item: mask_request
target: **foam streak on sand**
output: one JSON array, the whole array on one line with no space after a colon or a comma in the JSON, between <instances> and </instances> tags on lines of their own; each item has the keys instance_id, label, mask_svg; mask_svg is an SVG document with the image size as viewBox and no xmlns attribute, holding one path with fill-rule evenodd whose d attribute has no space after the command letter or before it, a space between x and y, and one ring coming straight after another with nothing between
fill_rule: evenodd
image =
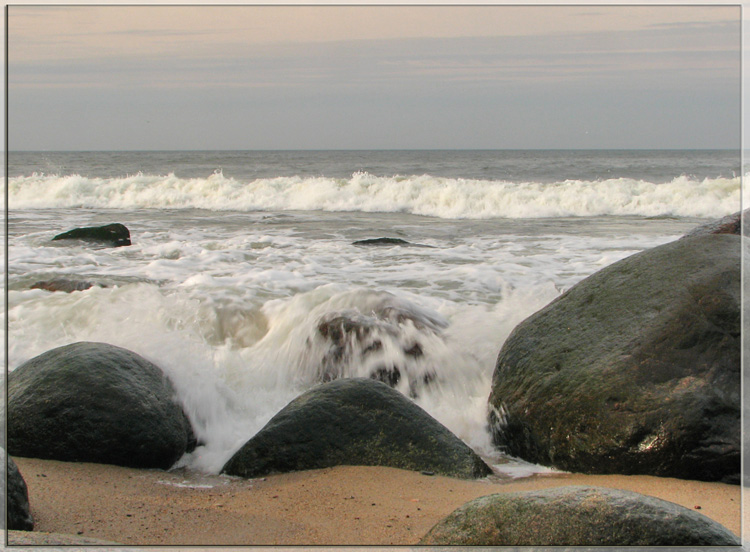
<instances>
[{"instance_id":1,"label":"foam streak on sand","mask_svg":"<svg viewBox=\"0 0 750 552\"><path fill-rule=\"evenodd\" d=\"M629 178L598 180L568 180L546 183L527 181L484 180L438 177L427 175L382 177L363 172L354 173L349 179L321 177L277 177L244 181L225 176L219 171L206 178L181 178L172 173L165 175L140 174L117 178L94 178L77 175L54 175L36 174L9 179L9 206L16 209L76 207L130 209L134 208L171 209L197 208L201 209L246 211L269 210L287 211L294 210L381 212L399 212L449 219L534 218L615 215L717 217L733 211L739 200L741 178L716 178L696 179L681 175L664 184Z\"/></svg>"}]
</instances>

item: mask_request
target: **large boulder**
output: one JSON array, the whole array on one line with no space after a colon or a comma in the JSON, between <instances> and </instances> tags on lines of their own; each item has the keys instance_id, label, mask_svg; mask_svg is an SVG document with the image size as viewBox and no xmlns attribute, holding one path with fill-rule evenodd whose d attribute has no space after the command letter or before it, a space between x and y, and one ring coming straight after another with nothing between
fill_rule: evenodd
<instances>
[{"instance_id":1,"label":"large boulder","mask_svg":"<svg viewBox=\"0 0 750 552\"><path fill-rule=\"evenodd\" d=\"M741 544L738 538L720 524L694 511L670 502L628 491L604 488L571 486L544 490L495 494L472 500L455 511L432 528L421 541L419 545L484 546L737 546Z\"/></svg>"},{"instance_id":2,"label":"large boulder","mask_svg":"<svg viewBox=\"0 0 750 552\"><path fill-rule=\"evenodd\" d=\"M745 246L740 236L721 234L681 239L626 258L584 280L516 327L500 351L494 373L490 398L490 425L495 443L513 456L565 470L588 473L646 474L738 483L740 471L740 249Z\"/></svg>"},{"instance_id":3,"label":"large boulder","mask_svg":"<svg viewBox=\"0 0 750 552\"><path fill-rule=\"evenodd\" d=\"M221 472L246 477L257 477L269 474L347 465L386 466L465 478L479 478L490 474L491 470L466 444L409 399L381 382L365 378L338 379L318 386L296 398L277 414L228 461Z\"/></svg>"},{"instance_id":4,"label":"large boulder","mask_svg":"<svg viewBox=\"0 0 750 552\"><path fill-rule=\"evenodd\" d=\"M76 228L53 237L51 241L64 240L79 240L110 245L115 247L131 245L130 233L127 227L119 223L115 223L97 227L88 227Z\"/></svg>"},{"instance_id":5,"label":"large boulder","mask_svg":"<svg viewBox=\"0 0 750 552\"><path fill-rule=\"evenodd\" d=\"M723 234L748 235L747 222L745 222L745 228L743 228L743 218L747 220L750 210L745 210L728 215L720 219L714 220L699 226L687 233L684 237L694 237L702 235L715 234Z\"/></svg>"},{"instance_id":6,"label":"large boulder","mask_svg":"<svg viewBox=\"0 0 750 552\"><path fill-rule=\"evenodd\" d=\"M190 425L181 407L175 400L175 390L160 368L131 351L103 343L80 342L51 350L28 361L11 372L8 378L8 452L16 456L72 461L102 463L141 468L169 468L185 453L192 438Z\"/></svg>"},{"instance_id":7,"label":"large boulder","mask_svg":"<svg viewBox=\"0 0 750 552\"><path fill-rule=\"evenodd\" d=\"M7 495L0 492L0 496L7 496L7 501L3 503L7 508L6 516L2 518L7 524L7 530L28 531L32 531L34 526L33 520L30 510L28 491L26 483L12 458L7 457ZM5 453L4 449L0 449L0 461L5 462ZM6 483L5 478L0 478L1 483Z\"/></svg>"}]
</instances>

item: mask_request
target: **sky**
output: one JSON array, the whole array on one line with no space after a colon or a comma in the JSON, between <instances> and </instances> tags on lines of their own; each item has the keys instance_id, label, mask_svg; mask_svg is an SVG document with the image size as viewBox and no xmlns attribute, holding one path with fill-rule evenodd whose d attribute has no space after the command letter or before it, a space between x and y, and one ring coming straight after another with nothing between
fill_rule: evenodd
<instances>
[{"instance_id":1,"label":"sky","mask_svg":"<svg viewBox=\"0 0 750 552\"><path fill-rule=\"evenodd\" d=\"M702 5L451 5L328 5L118 6L10 5L8 11L8 149L13 150L186 150L329 149L738 148L740 144L740 6Z\"/></svg>"}]
</instances>

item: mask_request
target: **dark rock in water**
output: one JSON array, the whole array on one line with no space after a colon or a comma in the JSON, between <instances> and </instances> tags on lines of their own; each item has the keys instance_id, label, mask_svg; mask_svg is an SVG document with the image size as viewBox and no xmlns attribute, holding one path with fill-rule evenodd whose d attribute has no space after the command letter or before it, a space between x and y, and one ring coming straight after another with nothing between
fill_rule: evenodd
<instances>
[{"instance_id":1,"label":"dark rock in water","mask_svg":"<svg viewBox=\"0 0 750 552\"><path fill-rule=\"evenodd\" d=\"M27 487L26 483L12 458L8 457L7 462L8 469L7 474L7 501L5 503L7 507L7 516L3 516L3 520L7 520L7 530L32 531L34 527L34 523L31 515ZM4 465L5 457L5 451L0 448L0 458ZM0 482L5 483L5 478L0 478ZM1 496L6 496L3 492Z\"/></svg>"},{"instance_id":2,"label":"dark rock in water","mask_svg":"<svg viewBox=\"0 0 750 552\"><path fill-rule=\"evenodd\" d=\"M398 238L382 237L378 238L359 240L352 242L352 245L373 246L397 246L424 247L433 247L431 246L411 243L405 240Z\"/></svg>"},{"instance_id":3,"label":"dark rock in water","mask_svg":"<svg viewBox=\"0 0 750 552\"><path fill-rule=\"evenodd\" d=\"M684 237L692 237L711 234L723 234L748 235L748 230L742 231L742 219L750 216L750 209L743 211L741 211L697 227L687 233Z\"/></svg>"},{"instance_id":4,"label":"dark rock in water","mask_svg":"<svg viewBox=\"0 0 750 552\"><path fill-rule=\"evenodd\" d=\"M430 470L443 475L465 478L479 478L490 474L491 470L466 444L414 403L385 384L366 378L342 379L320 385L297 397L276 415L227 462L221 472L251 478L269 474L347 465L387 466L416 471Z\"/></svg>"},{"instance_id":5,"label":"dark rock in water","mask_svg":"<svg viewBox=\"0 0 750 552\"><path fill-rule=\"evenodd\" d=\"M131 351L103 343L80 342L51 350L28 361L10 373L8 379L8 451L12 455L68 461L101 463L140 468L170 468L186 451L193 432L180 405L175 402L175 391L167 378L157 366Z\"/></svg>"},{"instance_id":6,"label":"dark rock in water","mask_svg":"<svg viewBox=\"0 0 750 552\"><path fill-rule=\"evenodd\" d=\"M449 515L430 530L421 541L419 545L462 546L737 546L741 544L735 535L718 523L694 511L670 502L628 491L604 488L571 486L544 490L495 494L472 500Z\"/></svg>"},{"instance_id":7,"label":"dark rock in water","mask_svg":"<svg viewBox=\"0 0 750 552\"><path fill-rule=\"evenodd\" d=\"M612 265L587 278L517 326L499 352L490 395L490 423L495 443L514 457L574 472L640 474L740 483L740 249L744 238L721 234L683 239L636 254Z\"/></svg>"},{"instance_id":8,"label":"dark rock in water","mask_svg":"<svg viewBox=\"0 0 750 552\"><path fill-rule=\"evenodd\" d=\"M116 247L121 246L127 246L131 245L130 233L127 227L119 223L114 223L98 227L92 227L76 228L53 237L51 241L73 239L87 241L106 243Z\"/></svg>"},{"instance_id":9,"label":"dark rock in water","mask_svg":"<svg viewBox=\"0 0 750 552\"><path fill-rule=\"evenodd\" d=\"M86 281L79 281L62 278L56 278L51 280L35 282L30 289L41 289L53 292L60 291L69 293L75 291L81 291L86 290L94 286L93 283Z\"/></svg>"},{"instance_id":10,"label":"dark rock in water","mask_svg":"<svg viewBox=\"0 0 750 552\"><path fill-rule=\"evenodd\" d=\"M407 304L398 304L393 297L385 296L367 316L355 310L329 313L318 320L317 329L318 337L324 340L327 350L321 362L317 380L323 382L350 376L350 365L369 366L369 377L383 382L395 388L403 379L407 381L410 395L416 396L419 388L435 379L434 370L417 365L424 355L423 346L417 339L438 334L445 325L443 321L431 317ZM405 331L405 325L413 328L416 332Z\"/></svg>"}]
</instances>

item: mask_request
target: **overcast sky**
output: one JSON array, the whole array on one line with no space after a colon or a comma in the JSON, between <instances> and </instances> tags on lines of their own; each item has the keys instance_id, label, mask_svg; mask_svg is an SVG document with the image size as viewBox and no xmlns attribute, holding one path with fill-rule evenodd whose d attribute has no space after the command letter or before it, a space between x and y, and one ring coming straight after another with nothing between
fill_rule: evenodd
<instances>
[{"instance_id":1,"label":"overcast sky","mask_svg":"<svg viewBox=\"0 0 750 552\"><path fill-rule=\"evenodd\" d=\"M740 7L736 6L163 6L11 6L8 13L8 149L22 150L540 148L736 148L740 146Z\"/></svg>"}]
</instances>

